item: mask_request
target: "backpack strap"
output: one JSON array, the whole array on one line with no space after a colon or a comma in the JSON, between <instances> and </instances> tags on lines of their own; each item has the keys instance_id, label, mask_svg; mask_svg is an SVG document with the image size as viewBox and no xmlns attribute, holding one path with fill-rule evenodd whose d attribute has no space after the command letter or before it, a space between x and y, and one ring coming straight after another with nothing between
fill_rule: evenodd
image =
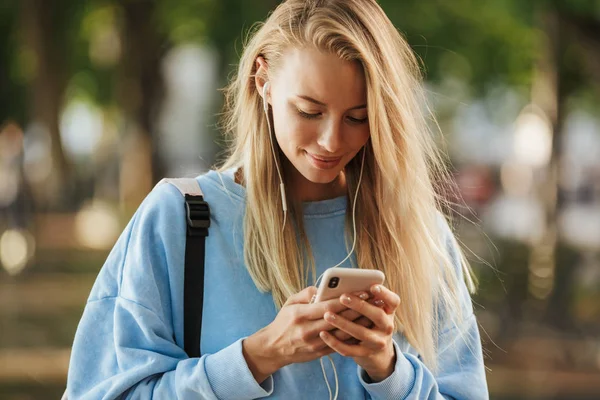
<instances>
[{"instance_id":1,"label":"backpack strap","mask_svg":"<svg viewBox=\"0 0 600 400\"><path fill-rule=\"evenodd\" d=\"M200 356L200 343L202 320L204 285L205 239L208 234L208 229L210 225L210 211L209 206L204 200L201 188L195 178L165 178L160 181L157 186L164 183L169 183L175 186L184 197L185 201L187 230L186 235L185 265L184 278L184 349L190 358Z\"/></svg>"}]
</instances>

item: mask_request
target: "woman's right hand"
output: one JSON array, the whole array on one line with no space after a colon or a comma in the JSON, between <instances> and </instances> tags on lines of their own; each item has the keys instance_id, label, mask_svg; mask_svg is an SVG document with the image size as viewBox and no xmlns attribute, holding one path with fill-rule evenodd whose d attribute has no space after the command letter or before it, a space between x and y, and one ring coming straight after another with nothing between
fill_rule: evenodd
<instances>
[{"instance_id":1,"label":"woman's right hand","mask_svg":"<svg viewBox=\"0 0 600 400\"><path fill-rule=\"evenodd\" d=\"M332 353L332 349L327 346L319 336L319 331L335 329L324 319L324 314L328 311L335 313L339 313L349 309L337 298L317 303L310 304L311 299L316 293L316 288L311 286L294 295L290 296L277 315L273 322L247 338L243 342L243 354L256 380L260 383L280 368L293 363L299 363L311 361Z\"/></svg>"}]
</instances>

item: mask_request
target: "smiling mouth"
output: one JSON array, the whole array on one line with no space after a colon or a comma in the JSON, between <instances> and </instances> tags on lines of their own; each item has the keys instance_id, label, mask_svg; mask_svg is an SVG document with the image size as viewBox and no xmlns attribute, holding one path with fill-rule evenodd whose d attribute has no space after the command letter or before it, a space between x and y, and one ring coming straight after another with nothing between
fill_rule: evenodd
<instances>
[{"instance_id":1,"label":"smiling mouth","mask_svg":"<svg viewBox=\"0 0 600 400\"><path fill-rule=\"evenodd\" d=\"M338 161L343 157L331 158L323 157L309 153L307 152L311 157L319 161L326 162L334 162Z\"/></svg>"},{"instance_id":2,"label":"smiling mouth","mask_svg":"<svg viewBox=\"0 0 600 400\"><path fill-rule=\"evenodd\" d=\"M333 159L329 158L323 159L310 153L305 151L305 155L309 160L312 166L320 170L330 170L338 166L342 159L342 157L337 158Z\"/></svg>"}]
</instances>

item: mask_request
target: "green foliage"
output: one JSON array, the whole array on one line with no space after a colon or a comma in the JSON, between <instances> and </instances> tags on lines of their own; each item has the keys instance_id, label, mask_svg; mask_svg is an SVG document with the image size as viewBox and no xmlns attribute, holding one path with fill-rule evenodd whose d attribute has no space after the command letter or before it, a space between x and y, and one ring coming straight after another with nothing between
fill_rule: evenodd
<instances>
[{"instance_id":1,"label":"green foliage","mask_svg":"<svg viewBox=\"0 0 600 400\"><path fill-rule=\"evenodd\" d=\"M537 1L495 0L480 2L473 0L458 0L450 2L439 0L379 0L382 6L392 21L405 36L420 58L428 81L440 82L447 78L463 80L476 97L498 83L529 89L532 81L532 72L543 38L535 13L544 7L553 7L565 14L600 20L600 0L541 0ZM86 1L66 0L51 8L52 26L52 45L57 61L64 62L67 84L67 96L78 96L105 105L115 102L116 77L123 54L111 47L111 35L119 37L124 29L123 8L135 1L152 9L152 19L157 33L164 41L164 49L184 43L202 43L214 46L220 54L221 85L237 63L248 29L258 21L262 21L279 2L275 0L92 0ZM25 96L29 84L36 74L36 59L31 50L23 46L23 28L20 23L24 7L17 0L7 0L0 7L0 116L3 120L11 116L22 121L26 114ZM589 88L589 77L581 76L579 65L582 51L579 44L572 41L564 56L571 60L571 70L566 71L571 87Z\"/></svg>"},{"instance_id":2,"label":"green foliage","mask_svg":"<svg viewBox=\"0 0 600 400\"><path fill-rule=\"evenodd\" d=\"M450 2L409 0L400 2L391 1L381 1L382 6L392 21L405 36L422 61L428 79L439 82L445 78L453 77L463 80L470 85L476 94L482 94L490 83L503 82L510 85L527 86L531 83L532 64L537 53L539 33L533 24L533 2L495 0L483 2L464 0Z\"/></svg>"},{"instance_id":3,"label":"green foliage","mask_svg":"<svg viewBox=\"0 0 600 400\"><path fill-rule=\"evenodd\" d=\"M176 44L193 42L200 43L205 43L210 36L210 32L212 21L219 20L216 14L219 1L213 0L180 0L174 1L164 0L160 0L156 2L158 28L161 34L169 38L170 42Z\"/></svg>"},{"instance_id":4,"label":"green foliage","mask_svg":"<svg viewBox=\"0 0 600 400\"><path fill-rule=\"evenodd\" d=\"M560 11L569 13L574 15L585 16L600 20L600 0L542 0L546 7L554 7Z\"/></svg>"}]
</instances>

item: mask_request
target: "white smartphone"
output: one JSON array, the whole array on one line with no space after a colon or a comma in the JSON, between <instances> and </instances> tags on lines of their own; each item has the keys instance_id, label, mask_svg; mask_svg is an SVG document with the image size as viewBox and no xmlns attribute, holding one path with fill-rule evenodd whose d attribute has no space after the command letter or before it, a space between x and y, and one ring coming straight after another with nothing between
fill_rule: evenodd
<instances>
[{"instance_id":1,"label":"white smartphone","mask_svg":"<svg viewBox=\"0 0 600 400\"><path fill-rule=\"evenodd\" d=\"M384 272L377 270L372 270L352 268L343 268L337 267L327 269L323 275L313 302L320 302L338 297L345 293L351 293L361 291L365 291L369 293L372 285L379 284L383 284L385 277Z\"/></svg>"}]
</instances>

